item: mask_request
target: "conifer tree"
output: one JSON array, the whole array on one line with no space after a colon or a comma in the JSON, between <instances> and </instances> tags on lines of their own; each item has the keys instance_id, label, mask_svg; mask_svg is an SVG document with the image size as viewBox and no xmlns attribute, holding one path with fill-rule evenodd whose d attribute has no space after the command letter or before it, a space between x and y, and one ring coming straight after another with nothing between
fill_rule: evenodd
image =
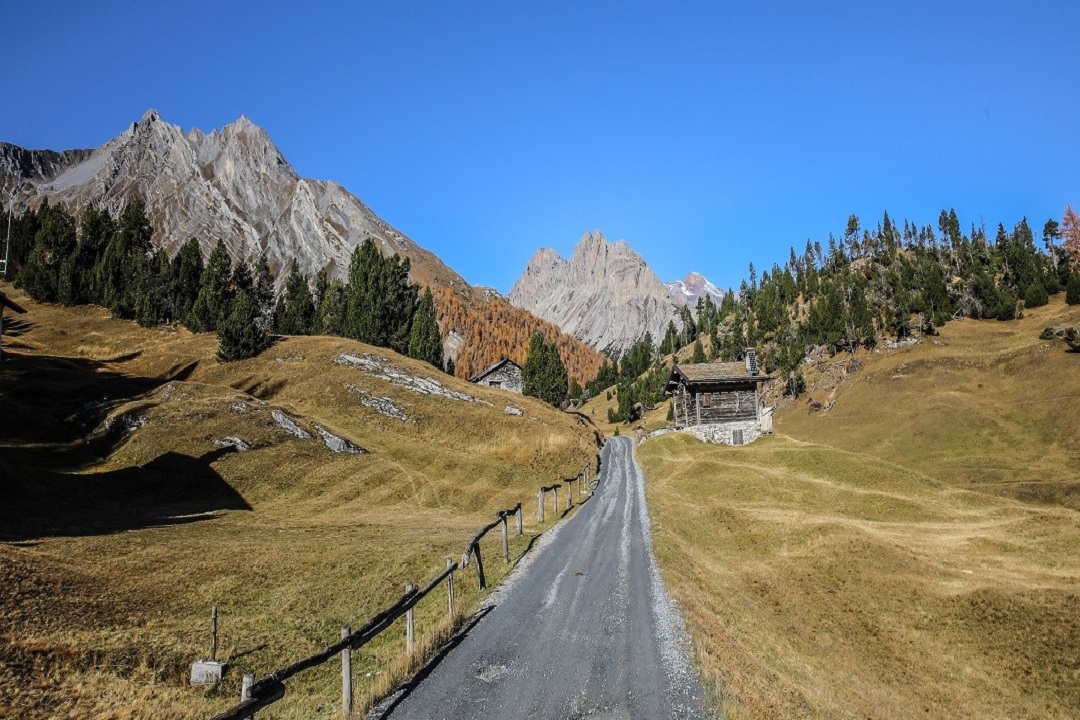
<instances>
[{"instance_id":1,"label":"conifer tree","mask_svg":"<svg viewBox=\"0 0 1080 720\"><path fill-rule=\"evenodd\" d=\"M256 262L253 283L254 296L259 308L259 316L258 321L261 325L264 332L272 334L274 330L273 320L274 302L274 280L270 270L268 259L265 252L262 252Z\"/></svg>"},{"instance_id":2,"label":"conifer tree","mask_svg":"<svg viewBox=\"0 0 1080 720\"><path fill-rule=\"evenodd\" d=\"M270 345L270 337L260 326L258 320L260 316L260 308L252 288L239 290L230 302L228 311L224 316L218 329L219 348L217 356L220 361L225 362L253 357Z\"/></svg>"},{"instance_id":3,"label":"conifer tree","mask_svg":"<svg viewBox=\"0 0 1080 720\"><path fill-rule=\"evenodd\" d=\"M409 357L419 359L438 367L442 367L442 344L432 294L429 288L426 287L412 320L408 353Z\"/></svg>"},{"instance_id":4,"label":"conifer tree","mask_svg":"<svg viewBox=\"0 0 1080 720\"><path fill-rule=\"evenodd\" d=\"M344 334L344 325L346 309L346 288L342 280L334 278L327 286L320 302L316 319L315 332L319 334L337 336Z\"/></svg>"},{"instance_id":5,"label":"conifer tree","mask_svg":"<svg viewBox=\"0 0 1080 720\"><path fill-rule=\"evenodd\" d=\"M693 348L693 352L691 362L694 363L706 363L706 357L699 337L695 342Z\"/></svg>"},{"instance_id":6,"label":"conifer tree","mask_svg":"<svg viewBox=\"0 0 1080 720\"><path fill-rule=\"evenodd\" d=\"M74 219L59 205L43 205L39 213L40 225L25 264L19 271L18 282L34 299L45 302L55 302L60 299L61 270L67 259L76 251L76 233ZM65 301L71 298L71 268L67 267L65 281Z\"/></svg>"},{"instance_id":7,"label":"conifer tree","mask_svg":"<svg viewBox=\"0 0 1080 720\"><path fill-rule=\"evenodd\" d=\"M568 389L566 368L558 352L557 345L553 342L548 342L541 333L537 332L532 336L528 353L523 370L523 393L543 400L557 407L566 399Z\"/></svg>"},{"instance_id":8,"label":"conifer tree","mask_svg":"<svg viewBox=\"0 0 1080 720\"><path fill-rule=\"evenodd\" d=\"M181 247L172 260L172 273L173 287L172 291L174 306L174 318L188 326L192 324L191 315L200 291L200 285L204 269L204 265L201 250L195 238L190 238Z\"/></svg>"},{"instance_id":9,"label":"conifer tree","mask_svg":"<svg viewBox=\"0 0 1080 720\"><path fill-rule=\"evenodd\" d=\"M151 250L152 229L145 213L145 208L141 200L135 200L127 205L121 214L116 232L106 245L99 264L97 281L101 290L101 300L116 317L133 318L135 314L136 294L139 277L146 266L146 259Z\"/></svg>"},{"instance_id":10,"label":"conifer tree","mask_svg":"<svg viewBox=\"0 0 1080 720\"><path fill-rule=\"evenodd\" d=\"M192 309L189 326L195 332L207 332L216 330L221 317L227 310L232 296L230 284L232 273L231 261L224 243L220 238L211 253L201 278L199 292Z\"/></svg>"},{"instance_id":11,"label":"conifer tree","mask_svg":"<svg viewBox=\"0 0 1080 720\"><path fill-rule=\"evenodd\" d=\"M274 315L274 326L277 332L288 335L309 335L314 331L316 310L306 278L299 271L294 260L286 281L285 291L279 299Z\"/></svg>"}]
</instances>

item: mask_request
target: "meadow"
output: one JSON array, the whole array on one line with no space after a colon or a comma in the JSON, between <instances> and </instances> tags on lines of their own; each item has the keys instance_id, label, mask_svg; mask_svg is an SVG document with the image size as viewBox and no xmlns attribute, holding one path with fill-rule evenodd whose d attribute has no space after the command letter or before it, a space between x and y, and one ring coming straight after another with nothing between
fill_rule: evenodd
<instances>
[{"instance_id":1,"label":"meadow","mask_svg":"<svg viewBox=\"0 0 1080 720\"><path fill-rule=\"evenodd\" d=\"M654 437L639 447L662 573L687 618L701 674L717 705L731 718L1073 718L1080 713L1080 484L1075 471L1080 465L1080 359L1060 340L1039 340L1044 326L1080 323L1080 309L1065 306L1060 297L1016 322L956 320L915 346L861 354L822 361L810 373L810 394L778 412L775 436L738 448L705 445L683 434ZM839 384L824 381L840 363L853 370Z\"/></svg>"},{"instance_id":2,"label":"meadow","mask_svg":"<svg viewBox=\"0 0 1080 720\"><path fill-rule=\"evenodd\" d=\"M519 556L545 526L535 524L536 487L573 475L596 454L594 432L581 420L531 399L471 385L386 350L338 338L285 337L257 358L225 364L215 361L216 338L171 327L148 329L113 319L100 307L64 308L33 303L15 291L29 314L7 322L0 376L0 480L5 496L0 519L0 716L35 717L193 718L210 716L235 702L243 673L265 674L336 641L343 624L356 627L401 596L406 582L423 585L461 555L470 537L499 510L524 501L525 535L511 540L511 557ZM449 619L441 590L417 607L419 653L405 658L403 622L353 656L358 712L409 674L480 600L473 567L457 575L458 617ZM260 717L308 717L340 712L340 669L332 662L289 683L286 698ZM211 690L188 686L190 662L209 656L209 609L216 604L220 611L219 658L229 663L225 682ZM494 582L505 574L497 532L484 541L485 568ZM393 376L433 379L459 398L417 392L394 382ZM363 454L334 453L320 440L319 428L366 450ZM280 426L273 413L287 417L312 437L302 440ZM369 369L339 362L343 355L361 359ZM249 450L235 451L227 438L242 440Z\"/></svg>"}]
</instances>

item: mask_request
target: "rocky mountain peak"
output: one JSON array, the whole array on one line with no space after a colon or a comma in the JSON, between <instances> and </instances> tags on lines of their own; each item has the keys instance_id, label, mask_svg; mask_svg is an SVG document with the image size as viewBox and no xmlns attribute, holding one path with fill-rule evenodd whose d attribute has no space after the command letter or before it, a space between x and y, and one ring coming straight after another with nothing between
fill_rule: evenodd
<instances>
[{"instance_id":1,"label":"rocky mountain peak","mask_svg":"<svg viewBox=\"0 0 1080 720\"><path fill-rule=\"evenodd\" d=\"M719 304L726 293L700 273L692 271L682 280L673 281L665 284L673 301L678 304L687 305L692 308L696 307L698 300L710 295L714 303Z\"/></svg>"},{"instance_id":2,"label":"rocky mountain peak","mask_svg":"<svg viewBox=\"0 0 1080 720\"><path fill-rule=\"evenodd\" d=\"M677 308L664 285L643 259L624 241L610 243L598 229L583 235L568 261L561 258L555 251L545 248L538 251L507 296L511 303L557 325L564 331L603 351L623 352L649 332L654 339L661 337L669 321L677 318Z\"/></svg>"},{"instance_id":3,"label":"rocky mountain peak","mask_svg":"<svg viewBox=\"0 0 1080 720\"><path fill-rule=\"evenodd\" d=\"M338 184L300 178L264 130L245 116L207 135L195 128L186 134L178 126L163 122L155 109L149 109L122 134L97 149L76 151L26 150L13 145L0 145L0 187L20 187L16 205L36 205L44 198L66 206L76 217L91 201L117 214L135 197L142 199L155 230L154 242L172 253L189 238L196 237L205 256L220 237L233 258L253 262L264 251L280 285L294 259L300 271L310 276L325 268L331 277L344 277L353 248L370 236L383 251L410 257L413 281L438 286L469 287L464 280L435 256L377 217L365 204Z\"/></svg>"}]
</instances>

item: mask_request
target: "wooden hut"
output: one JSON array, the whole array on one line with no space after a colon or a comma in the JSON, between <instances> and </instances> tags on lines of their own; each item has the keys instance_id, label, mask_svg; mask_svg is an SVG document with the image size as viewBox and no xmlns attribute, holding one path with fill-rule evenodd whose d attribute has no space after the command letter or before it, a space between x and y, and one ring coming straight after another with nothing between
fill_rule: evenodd
<instances>
[{"instance_id":1,"label":"wooden hut","mask_svg":"<svg viewBox=\"0 0 1080 720\"><path fill-rule=\"evenodd\" d=\"M761 383L770 378L759 371L754 350L747 349L744 362L726 362L675 364L664 393L672 397L674 422L677 428L690 430L703 440L730 445L740 445L751 442L762 434L762 412L759 388Z\"/></svg>"},{"instance_id":2,"label":"wooden hut","mask_svg":"<svg viewBox=\"0 0 1080 720\"><path fill-rule=\"evenodd\" d=\"M523 374L521 366L509 359L504 358L487 369L470 379L470 382L490 387L506 389L519 394L523 393Z\"/></svg>"}]
</instances>

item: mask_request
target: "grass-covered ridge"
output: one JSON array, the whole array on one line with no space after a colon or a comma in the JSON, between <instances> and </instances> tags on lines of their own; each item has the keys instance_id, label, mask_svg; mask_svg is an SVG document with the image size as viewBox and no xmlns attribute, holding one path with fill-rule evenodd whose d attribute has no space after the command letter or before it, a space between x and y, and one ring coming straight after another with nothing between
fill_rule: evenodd
<instances>
[{"instance_id":1,"label":"grass-covered ridge","mask_svg":"<svg viewBox=\"0 0 1080 720\"><path fill-rule=\"evenodd\" d=\"M0 509L0 575L9 589L0 595L0 716L204 717L233 702L242 672L265 674L333 641L344 623L356 626L400 596L406 582L423 584L460 555L471 535L500 509L534 498L536 486L573 474L596 453L592 433L575 418L532 399L468 385L411 359L349 340L325 337L286 338L254 359L225 364L215 361L216 338L170 328L145 329L93 307L69 308L36 304L14 293L30 312L8 325L0 374L0 481L6 498ZM340 690L337 666L302 675L274 711L274 717L306 717L338 707ZM403 628L397 628L383 641L353 656L361 707L366 696L402 673ZM221 612L221 657L232 662L228 686L209 693L184 686L189 663L208 653L208 609L216 602ZM481 402L420 394L394 384L385 375L334 361L342 354L373 357L404 376L436 379L450 392L468 394ZM445 595L440 593L418 606L418 637L435 631L435 621L445 615ZM366 455L334 454L313 430L317 425L364 448ZM284 413L315 437L302 441L276 425L271 412ZM463 606L476 601L475 577L471 567L456 586ZM503 574L496 532L484 557L489 577ZM407 421L363 405L362 399L388 399ZM232 435L253 446L247 452L228 452L216 443ZM518 554L538 529L526 511L526 536L511 547Z\"/></svg>"},{"instance_id":2,"label":"grass-covered ridge","mask_svg":"<svg viewBox=\"0 0 1080 720\"><path fill-rule=\"evenodd\" d=\"M1075 609L1080 598L1080 527L1075 470L1079 462L1080 360L1063 342L1038 340L1047 325L1076 324L1080 312L1058 300L1016 322L954 321L919 346L874 354L835 391L829 413L808 413L804 401L777 417L779 435L742 448L708 446L681 434L654 438L639 448L663 574L686 613L705 681L732 718L847 717L904 718L1075 717L1080 710L1080 630Z\"/></svg>"}]
</instances>

